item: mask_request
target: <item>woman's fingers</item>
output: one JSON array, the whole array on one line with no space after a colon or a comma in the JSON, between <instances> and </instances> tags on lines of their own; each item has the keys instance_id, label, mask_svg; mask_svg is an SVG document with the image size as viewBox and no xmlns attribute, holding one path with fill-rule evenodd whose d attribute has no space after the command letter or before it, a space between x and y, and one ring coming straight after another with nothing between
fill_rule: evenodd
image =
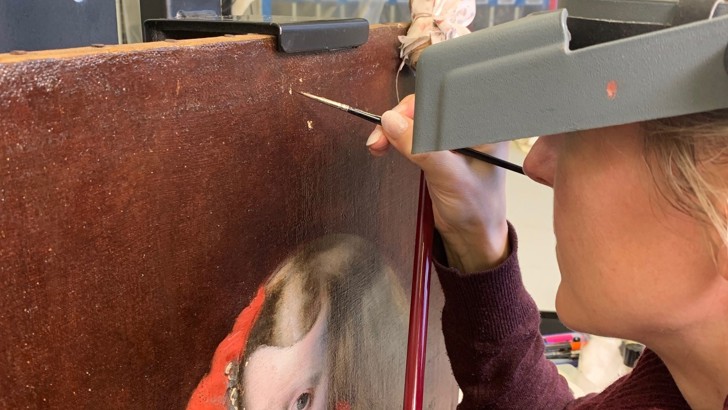
<instances>
[{"instance_id":1,"label":"woman's fingers","mask_svg":"<svg viewBox=\"0 0 728 410\"><path fill-rule=\"evenodd\" d=\"M374 156L384 155L390 146L423 170L425 174L433 203L435 225L445 241L448 257L463 269L474 270L489 266L491 262L500 260L504 253L503 249L508 240L505 219L504 171L486 163L448 151L441 151L412 154L413 136L414 96L408 96L398 105L382 115L382 125L376 127L368 139L366 145ZM504 155L508 148L505 144L478 147L482 151L497 155Z\"/></svg>"},{"instance_id":2,"label":"woman's fingers","mask_svg":"<svg viewBox=\"0 0 728 410\"><path fill-rule=\"evenodd\" d=\"M408 157L410 156L412 144L412 134L413 120L405 117L397 111L389 110L382 115L382 128L389 141L399 152Z\"/></svg>"},{"instance_id":3,"label":"woman's fingers","mask_svg":"<svg viewBox=\"0 0 728 410\"><path fill-rule=\"evenodd\" d=\"M384 130L381 126L377 126L371 134L366 142L367 147L374 156L382 156L390 146L390 142L384 134ZM413 94L407 96L395 107L391 110L402 115L406 118L410 120L409 126L411 129L411 119L414 115L414 103L415 99ZM411 141L411 131L409 137ZM406 153L409 154L409 149Z\"/></svg>"},{"instance_id":4,"label":"woman's fingers","mask_svg":"<svg viewBox=\"0 0 728 410\"><path fill-rule=\"evenodd\" d=\"M385 136L384 137L383 131L381 126L377 126L371 134L368 139L366 143L367 147L373 155L378 156L384 155L389 146L389 142Z\"/></svg>"},{"instance_id":5,"label":"woman's fingers","mask_svg":"<svg viewBox=\"0 0 728 410\"><path fill-rule=\"evenodd\" d=\"M410 118L414 118L415 98L414 94L410 94L400 101L400 103L393 109L406 117Z\"/></svg>"},{"instance_id":6,"label":"woman's fingers","mask_svg":"<svg viewBox=\"0 0 728 410\"><path fill-rule=\"evenodd\" d=\"M432 174L430 182L435 182L443 177L446 179L450 177L447 164L453 161L460 162L453 153L446 151L429 152L418 154L412 154L413 136L413 120L401 114L397 108L407 111L408 107L397 106L399 107L386 112L382 115L382 125L383 131L390 145L394 146L400 153L421 168L427 174L431 171L439 171ZM438 174L444 174L439 178Z\"/></svg>"},{"instance_id":7,"label":"woman's fingers","mask_svg":"<svg viewBox=\"0 0 728 410\"><path fill-rule=\"evenodd\" d=\"M404 156L427 172L427 163L433 155L442 154L440 153L434 153L412 154L413 134L413 120L403 115L396 109L386 111L382 116L382 128L386 138L392 146ZM407 110L407 107L397 106L402 110Z\"/></svg>"}]
</instances>

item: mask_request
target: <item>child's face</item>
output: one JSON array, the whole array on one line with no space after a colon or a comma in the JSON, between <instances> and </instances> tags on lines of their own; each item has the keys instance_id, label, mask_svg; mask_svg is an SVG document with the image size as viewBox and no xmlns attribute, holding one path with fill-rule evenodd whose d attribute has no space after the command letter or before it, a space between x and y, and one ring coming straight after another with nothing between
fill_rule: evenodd
<instances>
[{"instance_id":1,"label":"child's face","mask_svg":"<svg viewBox=\"0 0 728 410\"><path fill-rule=\"evenodd\" d=\"M279 409L294 410L312 409L323 410L327 409L328 368L325 337L327 329L327 308L322 308L313 327L301 340L288 347L262 346L255 350L248 360L244 372L244 386L245 408L249 410Z\"/></svg>"}]
</instances>

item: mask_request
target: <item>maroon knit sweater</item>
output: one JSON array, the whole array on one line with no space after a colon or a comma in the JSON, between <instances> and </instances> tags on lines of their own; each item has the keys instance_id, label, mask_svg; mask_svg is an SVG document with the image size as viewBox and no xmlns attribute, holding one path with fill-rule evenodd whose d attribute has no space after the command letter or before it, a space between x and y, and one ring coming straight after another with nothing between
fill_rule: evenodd
<instances>
[{"instance_id":1,"label":"maroon knit sweater","mask_svg":"<svg viewBox=\"0 0 728 410\"><path fill-rule=\"evenodd\" d=\"M458 410L479 409L515 409L519 410L556 409L690 409L661 359L652 351L646 350L631 373L618 380L602 392L575 399L553 364L545 359L543 341L539 332L540 316L536 305L523 286L517 258L517 240L514 229L509 225L509 235L512 253L501 265L489 271L463 276L455 269L444 266L436 260L445 261L444 254L435 255L437 272L445 295L445 304L442 316L444 337L454 375L464 395ZM728 410L728 396L723 409Z\"/></svg>"}]
</instances>

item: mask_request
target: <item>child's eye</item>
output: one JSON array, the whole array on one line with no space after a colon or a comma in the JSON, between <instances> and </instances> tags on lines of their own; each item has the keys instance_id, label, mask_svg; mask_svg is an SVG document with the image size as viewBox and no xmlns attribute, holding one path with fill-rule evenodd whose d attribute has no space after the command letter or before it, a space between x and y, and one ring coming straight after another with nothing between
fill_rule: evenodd
<instances>
[{"instance_id":1,"label":"child's eye","mask_svg":"<svg viewBox=\"0 0 728 410\"><path fill-rule=\"evenodd\" d=\"M302 394L297 398L295 405L296 405L295 409L298 410L303 410L307 408L311 400L311 394L307 392Z\"/></svg>"}]
</instances>

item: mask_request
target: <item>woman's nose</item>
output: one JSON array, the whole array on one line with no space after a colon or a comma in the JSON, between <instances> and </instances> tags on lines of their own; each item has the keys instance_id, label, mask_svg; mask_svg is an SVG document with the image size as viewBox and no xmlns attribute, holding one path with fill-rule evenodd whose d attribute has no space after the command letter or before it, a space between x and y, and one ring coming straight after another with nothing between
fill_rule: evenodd
<instances>
[{"instance_id":1,"label":"woman's nose","mask_svg":"<svg viewBox=\"0 0 728 410\"><path fill-rule=\"evenodd\" d=\"M524 161L523 167L526 175L537 182L548 186L553 187L554 176L558 157L558 147L564 138L563 134L552 135L539 137L530 150Z\"/></svg>"}]
</instances>

